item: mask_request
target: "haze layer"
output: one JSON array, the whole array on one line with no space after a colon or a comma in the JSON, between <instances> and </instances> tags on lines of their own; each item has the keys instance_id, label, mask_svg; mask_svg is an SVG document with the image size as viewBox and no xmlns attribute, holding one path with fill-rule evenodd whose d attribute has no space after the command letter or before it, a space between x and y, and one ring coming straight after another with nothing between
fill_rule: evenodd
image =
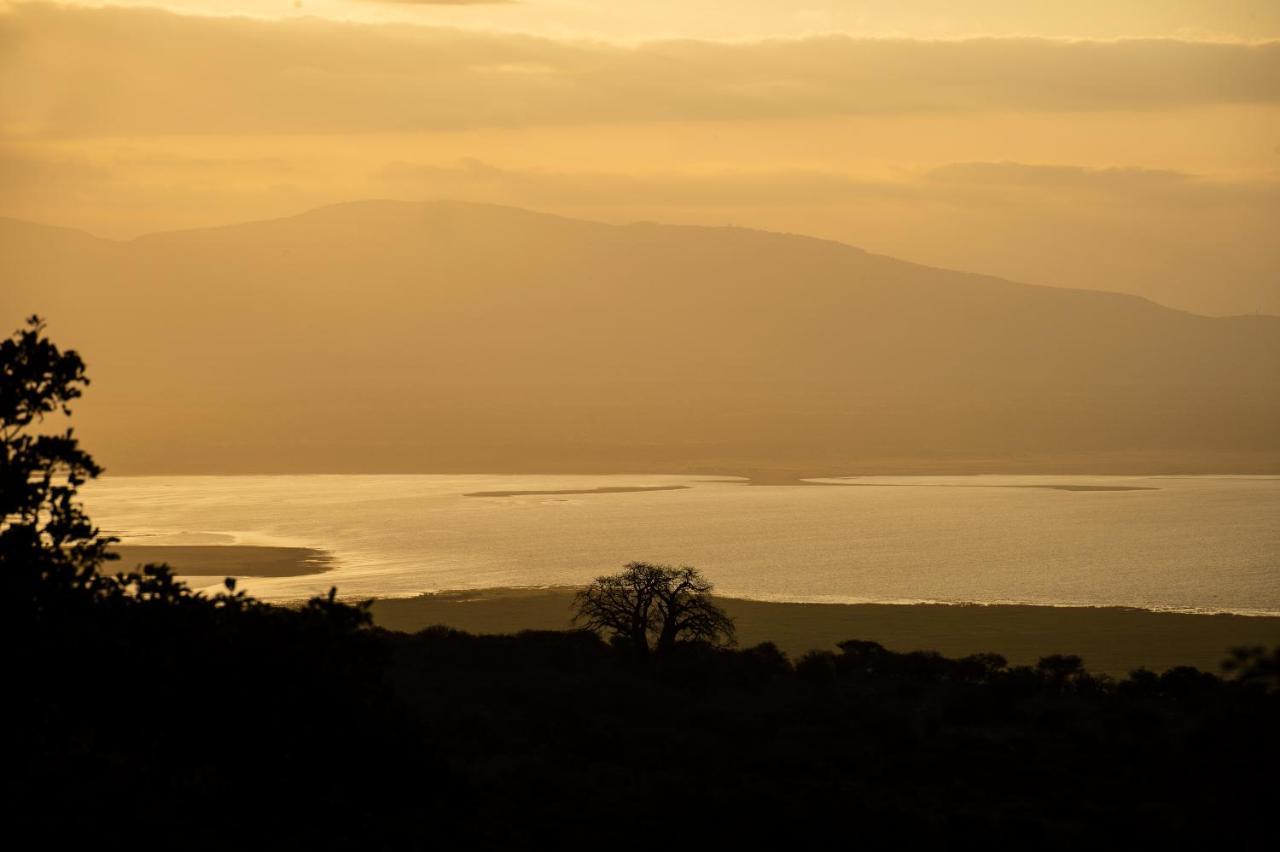
<instances>
[{"instance_id":1,"label":"haze layer","mask_svg":"<svg viewBox=\"0 0 1280 852\"><path fill-rule=\"evenodd\" d=\"M0 233L9 278L0 312L11 320L36 309L53 319L58 337L86 353L95 384L76 412L82 436L114 472L424 471L724 471L794 469L808 474L935 470L1275 471L1280 454L1280 318L1209 318L1172 310L1132 296L1031 286L896 261L833 242L734 228L601 224L499 207L459 203L366 202L327 207L300 216L223 228L162 233L124 243L9 221Z\"/></svg>"}]
</instances>

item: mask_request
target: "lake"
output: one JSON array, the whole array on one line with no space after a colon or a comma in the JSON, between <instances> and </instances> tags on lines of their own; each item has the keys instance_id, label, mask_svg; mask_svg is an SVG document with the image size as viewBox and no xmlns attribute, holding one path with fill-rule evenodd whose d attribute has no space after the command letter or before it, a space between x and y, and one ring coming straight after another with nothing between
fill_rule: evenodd
<instances>
[{"instance_id":1,"label":"lake","mask_svg":"<svg viewBox=\"0 0 1280 852\"><path fill-rule=\"evenodd\" d=\"M880 477L810 480L821 484L751 485L740 479L679 476L319 475L307 476L107 477L85 488L86 504L97 523L129 544L227 544L298 546L327 550L336 568L321 575L246 580L243 585L264 599L293 599L337 587L343 595L394 597L448 589L580 584L634 559L700 567L724 595L763 600L830 602L957 602L1136 607L1184 611L1280 614L1280 479L1273 477L1134 477L1056 476Z\"/></svg>"}]
</instances>

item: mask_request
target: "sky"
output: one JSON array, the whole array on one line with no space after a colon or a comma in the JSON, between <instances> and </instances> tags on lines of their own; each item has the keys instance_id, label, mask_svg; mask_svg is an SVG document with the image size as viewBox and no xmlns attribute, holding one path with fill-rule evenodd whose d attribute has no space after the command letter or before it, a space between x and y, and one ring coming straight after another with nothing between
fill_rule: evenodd
<instances>
[{"instance_id":1,"label":"sky","mask_svg":"<svg viewBox=\"0 0 1280 852\"><path fill-rule=\"evenodd\" d=\"M1280 313L1280 5L1273 0L1050 2L1031 0L808 2L682 0L476 3L357 0L186 2L146 4L0 3L0 214L115 237L297 214L318 205L367 198L480 200L603 220L748 226L831 238L908 260L1044 284L1133 292L1172 306L1208 314Z\"/></svg>"},{"instance_id":2,"label":"sky","mask_svg":"<svg viewBox=\"0 0 1280 852\"><path fill-rule=\"evenodd\" d=\"M811 0L786 3L770 0L442 0L133 0L114 3L76 3L83 6L109 5L164 8L187 13L284 18L312 16L336 20L407 23L626 40L660 38L751 39L837 32L867 37L941 38L1032 35L1077 38L1160 37L1262 40L1280 37L1280 6L1270 0L1076 0L1070 4L1055 0Z\"/></svg>"}]
</instances>

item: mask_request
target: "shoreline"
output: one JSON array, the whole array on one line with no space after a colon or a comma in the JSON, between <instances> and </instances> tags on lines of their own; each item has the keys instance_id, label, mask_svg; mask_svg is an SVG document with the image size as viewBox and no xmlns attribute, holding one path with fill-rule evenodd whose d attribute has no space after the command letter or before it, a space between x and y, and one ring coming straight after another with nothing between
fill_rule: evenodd
<instances>
[{"instance_id":1,"label":"shoreline","mask_svg":"<svg viewBox=\"0 0 1280 852\"><path fill-rule=\"evenodd\" d=\"M113 478L152 478L193 477L212 478L278 476L309 477L348 476L480 476L484 477L563 476L666 476L716 480L743 480L772 485L803 484L803 480L854 477L926 477L1031 476L1193 478L1236 477L1280 478L1280 453L1216 454L1211 459L1189 462L1182 457L1145 457L1131 453L1119 458L1078 457L1010 459L974 458L949 459L927 458L816 459L810 463L768 465L746 459L698 464L669 460L640 465L595 463L518 465L490 468L480 465L435 465L427 469L386 468L382 466L325 468L280 466L207 469L195 466L116 465L109 474Z\"/></svg>"},{"instance_id":2,"label":"shoreline","mask_svg":"<svg viewBox=\"0 0 1280 852\"><path fill-rule=\"evenodd\" d=\"M1080 655L1091 670L1120 678L1139 666L1159 671L1184 664L1215 673L1233 646L1280 646L1280 615L1179 612L1119 606L1081 606L1014 603L885 602L800 602L723 597L716 599L737 622L740 648L771 641L794 659L811 650L832 650L844 639L873 640L894 651L936 651L951 658L986 652L1000 653L1013 665L1035 663L1040 657L1056 653ZM437 624L472 633L509 634L527 630L570 630L571 603L577 587L501 587L433 592L412 597L375 598L371 609L377 627L411 633ZM109 572L134 570L141 563L168 562L180 579L299 577L324 574L335 566L332 555L314 548L231 545L126 545L113 548L122 558L106 565Z\"/></svg>"},{"instance_id":3,"label":"shoreline","mask_svg":"<svg viewBox=\"0 0 1280 852\"><path fill-rule=\"evenodd\" d=\"M1159 671L1187 664L1217 673L1230 648L1245 645L1280 646L1280 616L1176 613L1124 607L1068 607L1010 604L787 603L719 597L718 602L736 620L740 648L771 641L794 659L811 650L835 650L836 643L849 639L873 640L894 651L936 651L951 658L986 652L1000 653L1013 665L1034 663L1041 657L1056 653L1080 655L1090 670L1121 678L1140 666ZM473 633L514 633L523 630L569 630L573 588L557 587L540 589L507 588L443 592L410 598L376 599L373 605L374 622L383 628L411 632L438 624Z\"/></svg>"}]
</instances>

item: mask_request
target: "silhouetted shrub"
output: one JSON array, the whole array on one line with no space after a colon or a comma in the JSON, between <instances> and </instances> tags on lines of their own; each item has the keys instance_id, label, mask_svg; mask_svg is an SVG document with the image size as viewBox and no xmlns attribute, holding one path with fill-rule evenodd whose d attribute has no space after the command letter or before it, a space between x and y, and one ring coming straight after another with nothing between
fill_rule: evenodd
<instances>
[{"instance_id":1,"label":"silhouetted shrub","mask_svg":"<svg viewBox=\"0 0 1280 852\"><path fill-rule=\"evenodd\" d=\"M796 673L803 681L815 686L829 686L835 683L838 675L837 660L836 655L831 652L814 650L806 653L798 660L795 667Z\"/></svg>"},{"instance_id":2,"label":"silhouetted shrub","mask_svg":"<svg viewBox=\"0 0 1280 852\"><path fill-rule=\"evenodd\" d=\"M1280 692L1280 646L1269 652L1263 647L1234 648L1230 656L1224 663L1224 670L1231 674L1237 682L1269 692Z\"/></svg>"}]
</instances>

